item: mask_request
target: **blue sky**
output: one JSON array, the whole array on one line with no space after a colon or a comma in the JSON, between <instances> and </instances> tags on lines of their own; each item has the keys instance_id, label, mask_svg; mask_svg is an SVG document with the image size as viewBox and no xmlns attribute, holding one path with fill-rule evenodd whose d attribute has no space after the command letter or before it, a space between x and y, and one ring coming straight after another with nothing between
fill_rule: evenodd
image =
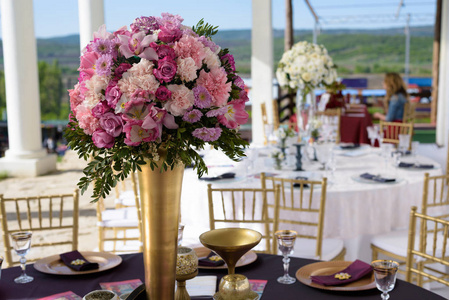
<instances>
[{"instance_id":1,"label":"blue sky","mask_svg":"<svg viewBox=\"0 0 449 300\"><path fill-rule=\"evenodd\" d=\"M202 18L214 25L218 25L220 29L250 29L252 17L251 12L252 0L158 0L133 0L129 1L117 0L104 0L105 12L105 22L108 30L112 31L124 25L129 25L135 18L143 15L148 16L159 16L162 11L182 15L185 25L194 25ZM404 27L406 14L411 13L411 26L433 24L433 16L435 12L435 0L404 0L405 6L401 7L399 19L391 22L397 11L400 0L309 0L311 4L321 19L321 26L322 30L338 28L375 28ZM35 35L42 38L75 34L79 33L78 12L78 0L34 0ZM313 17L303 0L293 0L294 12L294 28L299 29L311 29L314 25ZM285 17L285 0L272 0L273 27L277 29L284 29Z\"/></svg>"}]
</instances>

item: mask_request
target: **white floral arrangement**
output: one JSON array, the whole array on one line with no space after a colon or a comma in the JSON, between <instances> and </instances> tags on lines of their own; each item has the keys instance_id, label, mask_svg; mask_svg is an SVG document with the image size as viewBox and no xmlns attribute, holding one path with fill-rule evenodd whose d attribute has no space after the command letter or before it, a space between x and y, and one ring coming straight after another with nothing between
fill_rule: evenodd
<instances>
[{"instance_id":1,"label":"white floral arrangement","mask_svg":"<svg viewBox=\"0 0 449 300\"><path fill-rule=\"evenodd\" d=\"M324 46L303 41L297 43L289 50L284 53L278 65L278 68L276 72L277 79L280 85L281 86L295 91L299 89L304 90L312 90L318 87L332 84L337 78L336 67Z\"/></svg>"}]
</instances>

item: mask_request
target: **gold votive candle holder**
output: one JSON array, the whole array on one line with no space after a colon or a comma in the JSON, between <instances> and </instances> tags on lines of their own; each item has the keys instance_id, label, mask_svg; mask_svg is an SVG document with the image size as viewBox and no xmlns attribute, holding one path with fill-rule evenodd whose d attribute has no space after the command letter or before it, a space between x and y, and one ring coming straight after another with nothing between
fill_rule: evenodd
<instances>
[{"instance_id":1,"label":"gold votive candle holder","mask_svg":"<svg viewBox=\"0 0 449 300\"><path fill-rule=\"evenodd\" d=\"M195 251L191 248L187 247L180 246L182 247L178 247L177 256L176 275L187 275L195 272L198 268L198 258Z\"/></svg>"}]
</instances>

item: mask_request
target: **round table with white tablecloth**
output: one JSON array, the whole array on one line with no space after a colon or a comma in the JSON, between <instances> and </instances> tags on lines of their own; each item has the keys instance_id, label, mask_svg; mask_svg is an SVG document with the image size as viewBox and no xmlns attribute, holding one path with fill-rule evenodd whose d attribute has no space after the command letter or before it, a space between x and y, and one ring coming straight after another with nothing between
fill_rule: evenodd
<instances>
[{"instance_id":1,"label":"round table with white tablecloth","mask_svg":"<svg viewBox=\"0 0 449 300\"><path fill-rule=\"evenodd\" d=\"M274 170L269 154L274 149L266 148L258 148L250 153L252 157L250 162L246 161L234 163L226 158L222 153L211 151L205 154L205 160L209 167L209 176L217 175L227 172L234 172L237 176L233 179L226 179L209 182L198 179L194 170L186 168L183 184L183 189L181 201L182 221L186 226L186 236L191 229L191 236L195 237L203 231L208 230L209 226L207 192L207 183L221 187L261 187L260 180L253 175L262 172L274 174L279 177L294 178L299 175L312 179L317 179L324 176L328 177L328 182L324 223L324 238L340 238L344 240L347 251L346 260L353 260L357 258L367 261L371 259L371 252L369 246L372 236L398 229L407 228L410 206L421 206L423 190L424 173L428 172L432 175L440 175L442 171L440 166L432 159L422 156L413 157L405 156L400 159L404 162L411 162L434 165L432 169L410 168L398 168L394 166L392 161L385 162L378 148L372 148L364 144L360 148L346 150L334 145L332 152L336 163L336 169L332 175L330 171L320 170L321 163L312 161L304 161L303 167L306 171L293 171L294 167L285 167L281 170ZM380 175L384 178L395 178L394 182L382 183L374 181L367 181L359 176L364 173Z\"/></svg>"}]
</instances>

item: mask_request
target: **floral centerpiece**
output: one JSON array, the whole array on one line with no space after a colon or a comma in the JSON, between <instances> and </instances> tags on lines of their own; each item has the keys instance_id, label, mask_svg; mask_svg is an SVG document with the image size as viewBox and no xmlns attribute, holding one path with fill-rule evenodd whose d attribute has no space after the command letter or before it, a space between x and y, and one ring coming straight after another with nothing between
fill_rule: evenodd
<instances>
[{"instance_id":1,"label":"floral centerpiece","mask_svg":"<svg viewBox=\"0 0 449 300\"><path fill-rule=\"evenodd\" d=\"M278 138L279 142L279 147L284 150L281 150L284 152L287 145L286 143L288 138L293 137L296 135L295 131L291 128L286 128L282 126L280 126L275 132L275 136Z\"/></svg>"},{"instance_id":2,"label":"floral centerpiece","mask_svg":"<svg viewBox=\"0 0 449 300\"><path fill-rule=\"evenodd\" d=\"M69 90L71 113L66 135L69 146L85 159L92 156L92 160L84 170L84 175L78 184L83 192L94 181L93 201L103 197L120 181L132 171L140 170L146 159L152 167L162 166L164 170L171 169L178 163L195 166L200 177L208 169L197 151L204 148L207 143L222 151L234 161L244 156L244 149L247 145L238 132L239 126L247 122L248 116L244 105L248 99L243 80L237 75L233 56L212 41L211 37L217 32L216 28L201 21L193 28L183 25L181 16L163 13L161 17L139 17L131 24L129 29L125 26L112 33L107 32L104 25L94 34L94 38L83 51L79 70L79 81L73 89ZM161 160L158 150L166 149L166 156Z\"/></svg>"},{"instance_id":3,"label":"floral centerpiece","mask_svg":"<svg viewBox=\"0 0 449 300\"><path fill-rule=\"evenodd\" d=\"M274 150L270 155L274 160L274 168L278 170L282 169L282 163L285 157L283 152L282 152L278 150Z\"/></svg>"},{"instance_id":4,"label":"floral centerpiece","mask_svg":"<svg viewBox=\"0 0 449 300\"><path fill-rule=\"evenodd\" d=\"M277 79L281 87L287 88L291 92L298 92L302 98L297 101L297 118L299 122L299 128L304 130L306 126L308 118L308 112L306 106L307 95L311 94L315 88L328 85L335 81L337 77L336 67L324 46L303 41L297 43L289 50L284 53L278 65L276 73ZM312 94L312 114L315 109L315 102Z\"/></svg>"}]
</instances>

